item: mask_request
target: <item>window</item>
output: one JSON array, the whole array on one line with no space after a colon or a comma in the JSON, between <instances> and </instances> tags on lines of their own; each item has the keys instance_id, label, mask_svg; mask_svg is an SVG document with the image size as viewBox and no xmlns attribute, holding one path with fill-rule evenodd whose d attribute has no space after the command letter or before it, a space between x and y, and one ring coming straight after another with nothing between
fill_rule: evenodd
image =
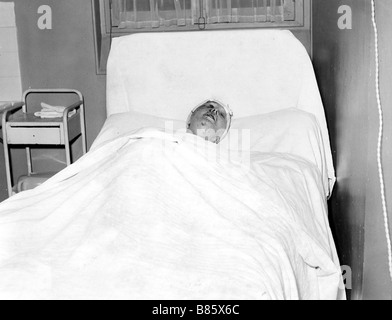
<instances>
[{"instance_id":1,"label":"window","mask_svg":"<svg viewBox=\"0 0 392 320\"><path fill-rule=\"evenodd\" d=\"M304 14L304 4L309 5L309 0L93 0L97 50L97 65L98 73L104 73L108 54L110 47L110 38L138 32L182 31L224 29L273 27L278 28L303 28L305 23Z\"/></svg>"}]
</instances>

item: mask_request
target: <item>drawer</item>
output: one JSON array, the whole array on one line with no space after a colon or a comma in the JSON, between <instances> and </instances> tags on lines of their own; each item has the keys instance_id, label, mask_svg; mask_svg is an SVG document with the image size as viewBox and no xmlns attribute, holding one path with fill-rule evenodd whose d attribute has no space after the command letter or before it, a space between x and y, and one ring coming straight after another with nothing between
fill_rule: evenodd
<instances>
[{"instance_id":1,"label":"drawer","mask_svg":"<svg viewBox=\"0 0 392 320\"><path fill-rule=\"evenodd\" d=\"M49 145L51 144L58 145L62 144L61 131L59 127L17 127L7 126L7 142L10 144L38 144Z\"/></svg>"}]
</instances>

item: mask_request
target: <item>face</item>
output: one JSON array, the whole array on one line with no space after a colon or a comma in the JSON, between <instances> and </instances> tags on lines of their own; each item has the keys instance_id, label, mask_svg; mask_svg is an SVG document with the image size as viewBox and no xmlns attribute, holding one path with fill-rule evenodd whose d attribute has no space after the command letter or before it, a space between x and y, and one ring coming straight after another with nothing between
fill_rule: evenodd
<instances>
[{"instance_id":1,"label":"face","mask_svg":"<svg viewBox=\"0 0 392 320\"><path fill-rule=\"evenodd\" d=\"M209 101L204 104L195 110L191 116L190 121L188 128L194 134L202 137L211 142L219 143L221 138L225 131L227 126L229 116L226 111L224 107L215 102L211 102Z\"/></svg>"}]
</instances>

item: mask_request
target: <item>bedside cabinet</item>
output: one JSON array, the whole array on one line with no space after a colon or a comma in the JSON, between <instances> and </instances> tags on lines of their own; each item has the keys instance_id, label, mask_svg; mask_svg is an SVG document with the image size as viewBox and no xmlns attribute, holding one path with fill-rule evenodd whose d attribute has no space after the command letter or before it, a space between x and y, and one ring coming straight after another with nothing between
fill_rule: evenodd
<instances>
[{"instance_id":1,"label":"bedside cabinet","mask_svg":"<svg viewBox=\"0 0 392 320\"><path fill-rule=\"evenodd\" d=\"M26 91L23 95L23 101L5 108L2 113L2 130L6 173L8 192L9 196L17 192L23 191L25 185L29 189L44 182L47 179L54 174L49 172L41 173L35 173L33 169L31 153L31 148L39 146L59 146L64 148L67 166L72 163L72 157L71 144L80 137L82 140L82 154L87 153L86 143L84 97L79 91L70 89L34 89ZM34 113L29 113L29 107L27 103L27 96L34 93L41 94L58 94L71 93L78 96L78 101L66 107L59 118L42 118L34 115ZM26 150L27 174L19 178L16 184L13 182L12 173L12 166L10 162L10 146L23 146Z\"/></svg>"}]
</instances>

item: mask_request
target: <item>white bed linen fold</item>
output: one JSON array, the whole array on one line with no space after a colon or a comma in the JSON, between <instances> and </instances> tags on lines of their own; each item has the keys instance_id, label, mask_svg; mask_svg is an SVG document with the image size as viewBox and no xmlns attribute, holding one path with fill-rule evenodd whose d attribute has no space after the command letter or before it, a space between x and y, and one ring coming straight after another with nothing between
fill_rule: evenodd
<instances>
[{"instance_id":1,"label":"white bed linen fold","mask_svg":"<svg viewBox=\"0 0 392 320\"><path fill-rule=\"evenodd\" d=\"M0 204L0 299L335 299L339 297L340 269L328 223L322 183L316 167L300 158L282 154L251 154L251 167L225 159L215 162L208 155L216 146L190 134L171 134L155 130L145 129L132 134L126 134L104 144L92 151L36 189L21 193Z\"/></svg>"}]
</instances>

